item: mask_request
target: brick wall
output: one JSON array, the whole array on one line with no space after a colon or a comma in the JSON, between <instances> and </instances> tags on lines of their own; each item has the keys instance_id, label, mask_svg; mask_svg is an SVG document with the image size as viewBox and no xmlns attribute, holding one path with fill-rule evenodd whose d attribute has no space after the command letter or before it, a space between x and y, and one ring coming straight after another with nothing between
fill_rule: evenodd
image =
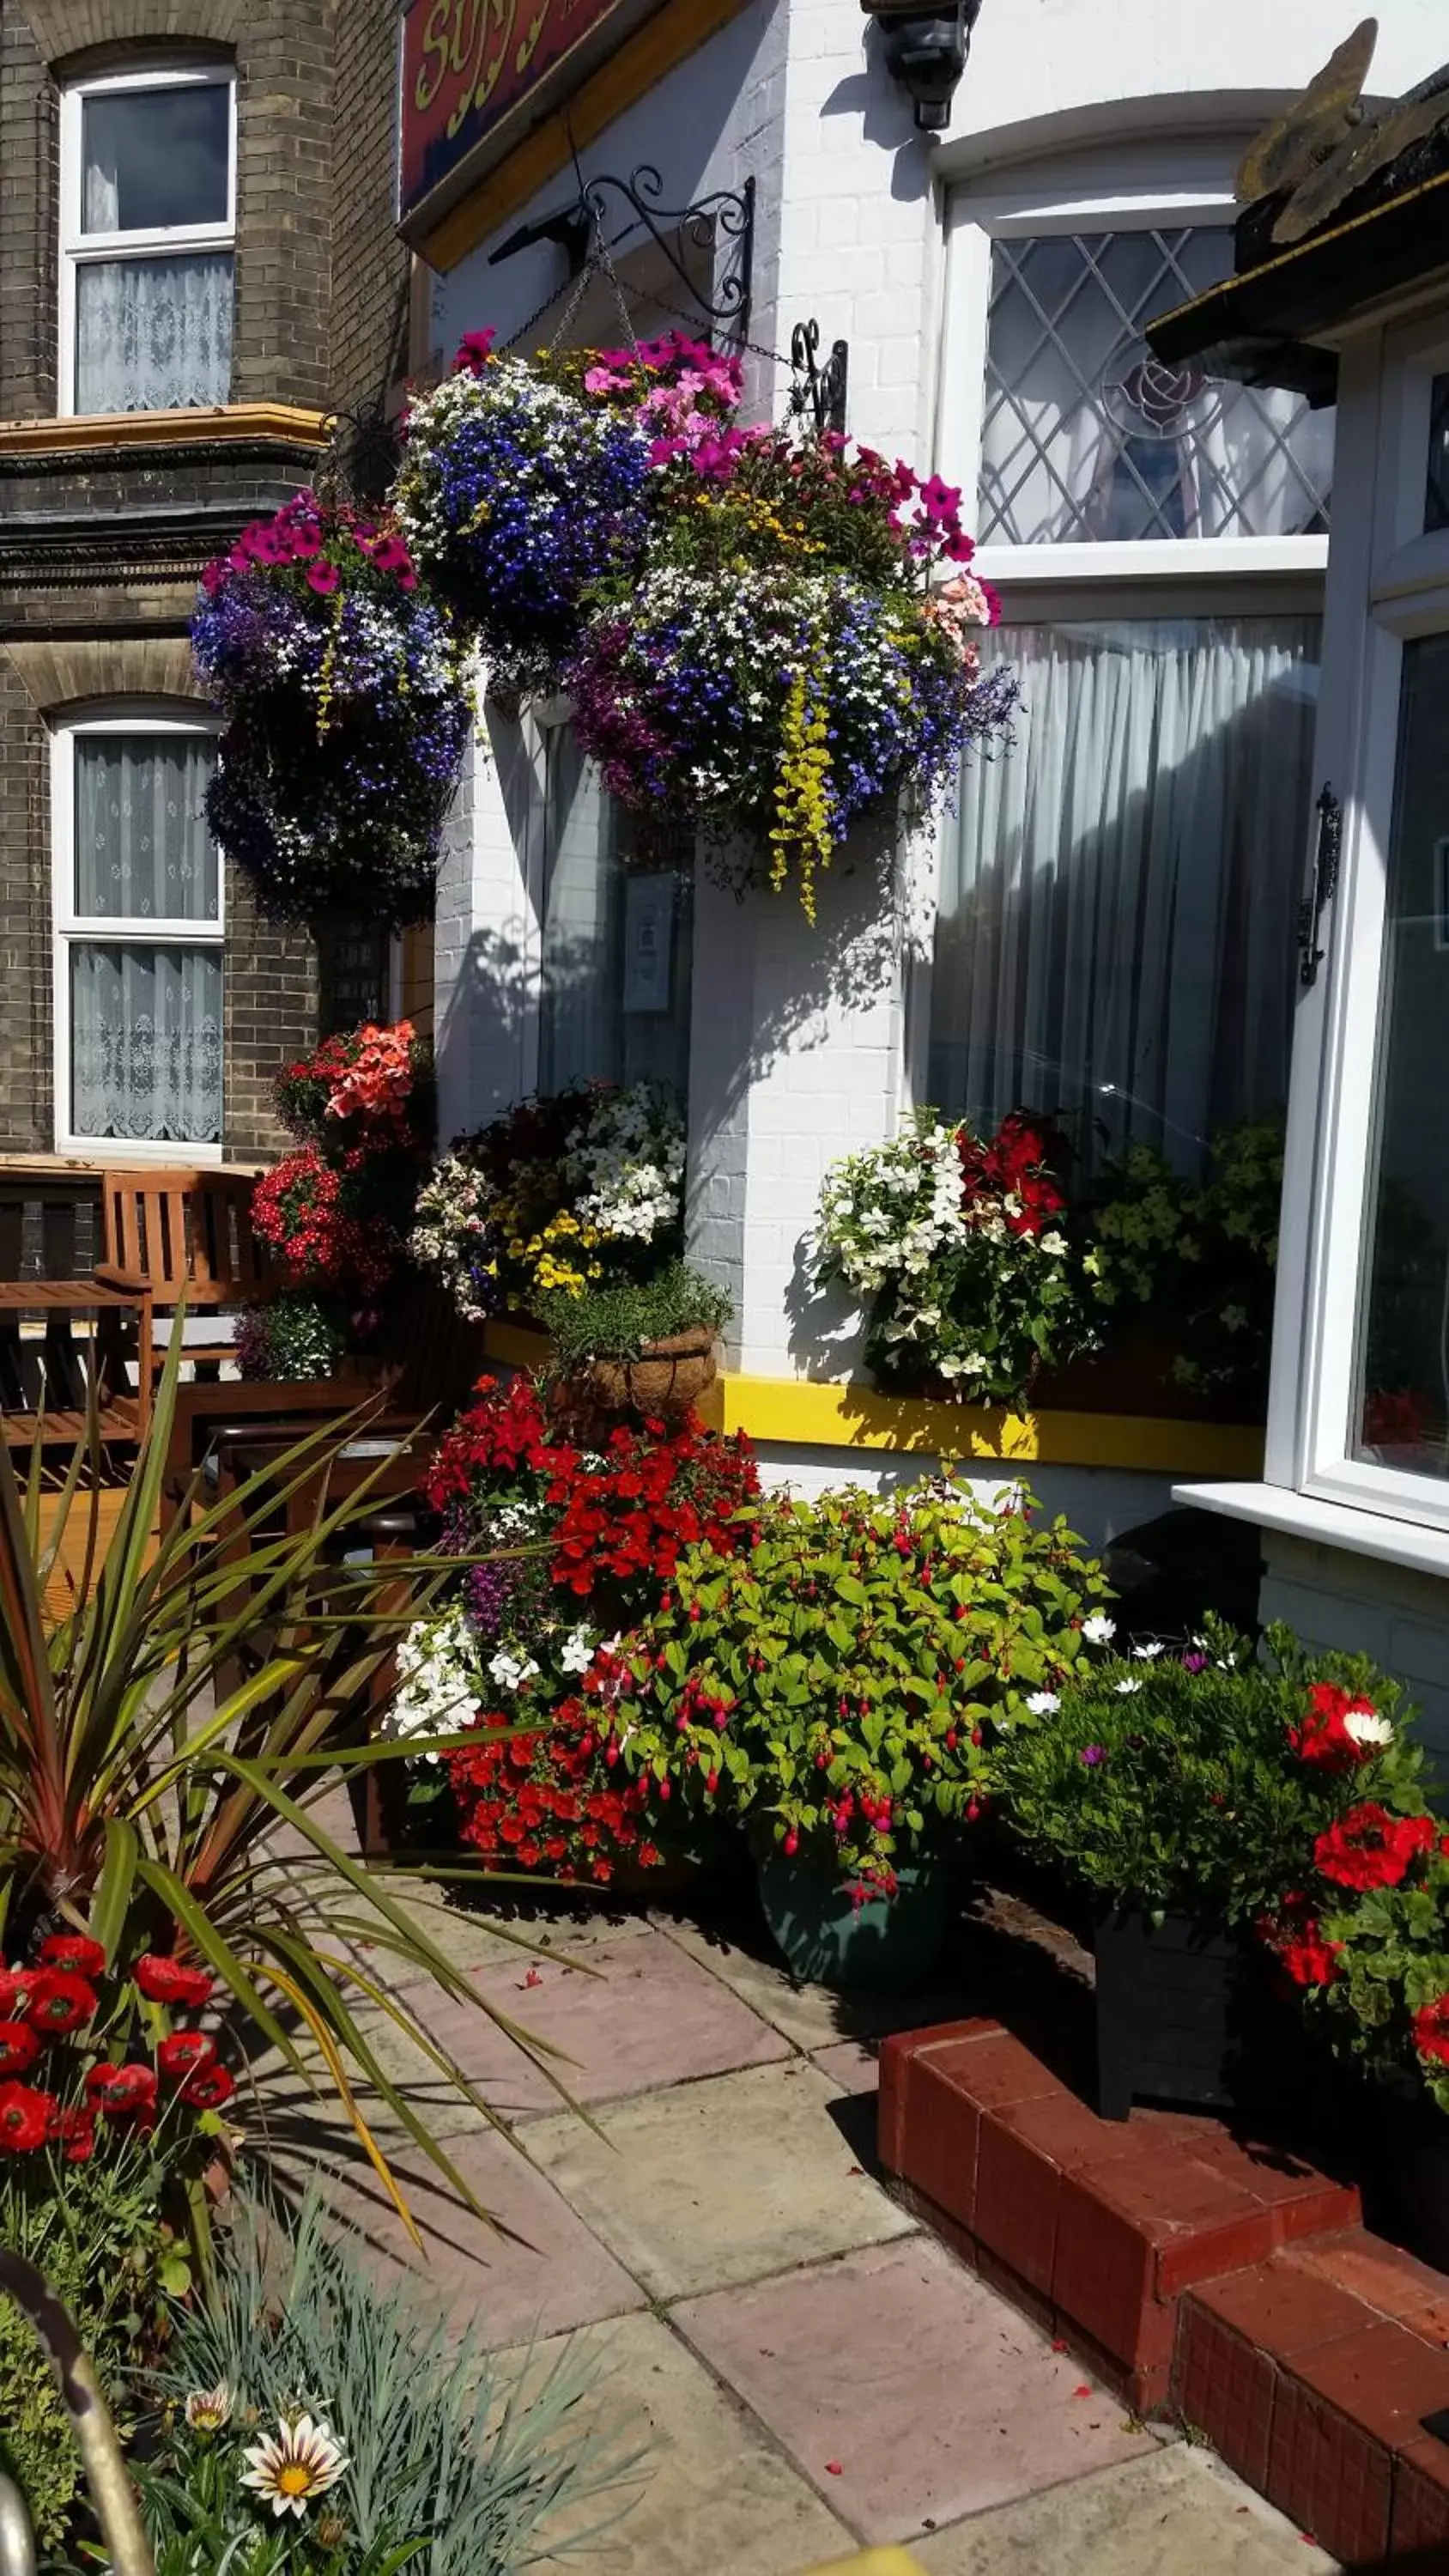
<instances>
[{"instance_id":1,"label":"brick wall","mask_svg":"<svg viewBox=\"0 0 1449 2576\"><path fill-rule=\"evenodd\" d=\"M290 1141L276 1118L272 1101L275 1073L314 1043L317 1020L316 950L309 933L262 923L246 879L228 866L226 881L227 916L224 1085L227 1156L241 1161L286 1151Z\"/></svg>"},{"instance_id":2,"label":"brick wall","mask_svg":"<svg viewBox=\"0 0 1449 2576\"><path fill-rule=\"evenodd\" d=\"M396 235L392 181L396 135L399 13L394 0L346 0L338 19L333 106L335 244L330 325L332 399L344 404L384 397L389 384L406 370L410 256Z\"/></svg>"},{"instance_id":3,"label":"brick wall","mask_svg":"<svg viewBox=\"0 0 1449 2576\"><path fill-rule=\"evenodd\" d=\"M34 864L16 864L16 854L42 851L48 840L48 754L46 730L16 670L0 654L0 853L0 997L0 1151L47 1151L53 1140L50 1016L50 882Z\"/></svg>"}]
</instances>

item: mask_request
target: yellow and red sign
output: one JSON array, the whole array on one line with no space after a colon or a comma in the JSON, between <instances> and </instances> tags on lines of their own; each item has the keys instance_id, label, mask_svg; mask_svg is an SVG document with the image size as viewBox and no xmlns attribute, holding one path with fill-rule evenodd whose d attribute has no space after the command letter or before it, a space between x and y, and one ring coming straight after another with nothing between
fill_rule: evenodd
<instances>
[{"instance_id":1,"label":"yellow and red sign","mask_svg":"<svg viewBox=\"0 0 1449 2576\"><path fill-rule=\"evenodd\" d=\"M635 0L531 0L413 0L404 20L401 133L400 213L405 216L443 181L473 148L539 87L585 39L620 17L620 32L640 14Z\"/></svg>"}]
</instances>

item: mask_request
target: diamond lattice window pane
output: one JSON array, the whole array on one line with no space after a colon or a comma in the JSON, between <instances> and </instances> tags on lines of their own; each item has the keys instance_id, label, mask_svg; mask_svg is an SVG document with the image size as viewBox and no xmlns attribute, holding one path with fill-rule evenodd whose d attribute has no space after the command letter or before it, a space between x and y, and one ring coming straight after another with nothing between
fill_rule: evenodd
<instances>
[{"instance_id":1,"label":"diamond lattice window pane","mask_svg":"<svg viewBox=\"0 0 1449 2576\"><path fill-rule=\"evenodd\" d=\"M1428 468L1424 525L1426 533L1449 527L1449 372L1435 378L1432 385Z\"/></svg>"},{"instance_id":2,"label":"diamond lattice window pane","mask_svg":"<svg viewBox=\"0 0 1449 2576\"><path fill-rule=\"evenodd\" d=\"M1152 318L1204 291L1232 270L1231 229L1201 226L1168 231L1043 235L995 242L987 358L979 526L981 539L1009 543L1319 534L1326 528L1333 459L1333 416L1293 395L1207 379L1195 368L1170 369L1152 357L1143 334Z\"/></svg>"}]
</instances>

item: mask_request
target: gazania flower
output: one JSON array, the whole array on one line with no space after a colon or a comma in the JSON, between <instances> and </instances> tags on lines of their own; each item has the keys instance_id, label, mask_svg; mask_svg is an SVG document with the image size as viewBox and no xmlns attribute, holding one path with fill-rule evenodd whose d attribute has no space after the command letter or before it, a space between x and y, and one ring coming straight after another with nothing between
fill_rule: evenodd
<instances>
[{"instance_id":1,"label":"gazania flower","mask_svg":"<svg viewBox=\"0 0 1449 2576\"><path fill-rule=\"evenodd\" d=\"M50 2037L64 2036L91 2021L98 2008L98 1998L93 1987L86 1978L67 1969L45 1966L38 1971L33 1981L27 2015L35 2028Z\"/></svg>"},{"instance_id":2,"label":"gazania flower","mask_svg":"<svg viewBox=\"0 0 1449 2576\"><path fill-rule=\"evenodd\" d=\"M231 2099L235 2091L235 2082L228 2070L218 2062L199 2066L180 2088L180 2099L190 2107L201 2109L218 2109Z\"/></svg>"},{"instance_id":3,"label":"gazania flower","mask_svg":"<svg viewBox=\"0 0 1449 2576\"><path fill-rule=\"evenodd\" d=\"M103 1974L106 1966L106 1951L101 1943L85 1935L58 1934L47 1937L41 1944L39 1958L42 1965L71 1970L84 1978L93 1980Z\"/></svg>"},{"instance_id":4,"label":"gazania flower","mask_svg":"<svg viewBox=\"0 0 1449 2576\"><path fill-rule=\"evenodd\" d=\"M149 2065L134 2063L118 2065L103 2063L90 2067L85 2078L85 2088L89 2102L111 2119L148 2115L154 2111L157 2097L157 2077Z\"/></svg>"},{"instance_id":5,"label":"gazania flower","mask_svg":"<svg viewBox=\"0 0 1449 2576\"><path fill-rule=\"evenodd\" d=\"M53 2097L37 2089L12 2081L0 2082L0 2152L31 2151L45 2143L56 2108Z\"/></svg>"},{"instance_id":6,"label":"gazania flower","mask_svg":"<svg viewBox=\"0 0 1449 2576\"><path fill-rule=\"evenodd\" d=\"M18 2021L0 2021L0 2076L24 2075L35 2062L40 2053L41 2043L35 2032L25 2023Z\"/></svg>"},{"instance_id":7,"label":"gazania flower","mask_svg":"<svg viewBox=\"0 0 1449 2576\"><path fill-rule=\"evenodd\" d=\"M179 2081L213 2064L217 2054L214 2040L200 2032L182 2032L161 2038L156 2052L159 2069L167 2079Z\"/></svg>"},{"instance_id":8,"label":"gazania flower","mask_svg":"<svg viewBox=\"0 0 1449 2576\"><path fill-rule=\"evenodd\" d=\"M137 1962L134 1972L135 1983L143 1996L151 2001L188 2008L201 2008L212 1998L213 1980L206 1971L159 1954L146 1954Z\"/></svg>"},{"instance_id":9,"label":"gazania flower","mask_svg":"<svg viewBox=\"0 0 1449 2576\"><path fill-rule=\"evenodd\" d=\"M243 2453L248 2464L240 2480L279 2517L290 2512L300 2521L311 2502L335 2486L348 2466L347 2457L328 2426L304 2414L291 2423L279 2423L277 2438L265 2437Z\"/></svg>"},{"instance_id":10,"label":"gazania flower","mask_svg":"<svg viewBox=\"0 0 1449 2576\"><path fill-rule=\"evenodd\" d=\"M232 2396L228 2384L222 2379L210 2390L189 2392L184 2402L185 2421L192 2431L209 2435L221 2431L230 2419L232 2408Z\"/></svg>"}]
</instances>

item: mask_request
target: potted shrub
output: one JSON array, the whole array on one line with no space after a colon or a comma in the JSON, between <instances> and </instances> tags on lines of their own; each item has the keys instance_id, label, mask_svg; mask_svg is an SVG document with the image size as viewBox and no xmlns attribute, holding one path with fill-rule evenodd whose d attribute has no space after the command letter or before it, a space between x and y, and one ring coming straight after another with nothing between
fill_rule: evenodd
<instances>
[{"instance_id":1,"label":"potted shrub","mask_svg":"<svg viewBox=\"0 0 1449 2576\"><path fill-rule=\"evenodd\" d=\"M930 1481L897 1498L844 1490L808 1502L779 1497L763 1502L754 1542L725 1560L707 1546L683 1554L659 1611L624 1642L599 1690L622 1765L685 1814L739 1820L755 1843L766 1918L796 1976L841 1986L908 1982L929 1972L967 1870L961 1835L992 1795L1002 1738L1075 1669L1102 1582L1059 1524L1038 1531L1021 1511L990 1513L950 1482Z\"/></svg>"},{"instance_id":2,"label":"potted shrub","mask_svg":"<svg viewBox=\"0 0 1449 2576\"><path fill-rule=\"evenodd\" d=\"M1001 1753L1008 1822L1030 1852L1082 1884L1096 1900L1099 2107L1105 2117L1125 2117L1134 2097L1262 2109L1293 2099L1305 2081L1302 2015L1288 1991L1311 1980L1317 1934L1312 1916L1284 1902L1309 1879L1315 1843L1365 1796L1406 1814L1418 1806L1418 1758L1396 1722L1398 1691L1360 1659L1308 1656L1285 1628L1269 1629L1263 1652L1213 1622L1183 1651L1148 1643L1107 1659L1063 1694L1038 1731L1012 1735Z\"/></svg>"},{"instance_id":3,"label":"potted shrub","mask_svg":"<svg viewBox=\"0 0 1449 2576\"><path fill-rule=\"evenodd\" d=\"M583 1414L635 1412L673 1420L692 1410L716 1376L718 1335L733 1311L729 1294L676 1260L652 1278L596 1287L575 1300L552 1292L538 1301L539 1319L551 1338L564 1407Z\"/></svg>"}]
</instances>

